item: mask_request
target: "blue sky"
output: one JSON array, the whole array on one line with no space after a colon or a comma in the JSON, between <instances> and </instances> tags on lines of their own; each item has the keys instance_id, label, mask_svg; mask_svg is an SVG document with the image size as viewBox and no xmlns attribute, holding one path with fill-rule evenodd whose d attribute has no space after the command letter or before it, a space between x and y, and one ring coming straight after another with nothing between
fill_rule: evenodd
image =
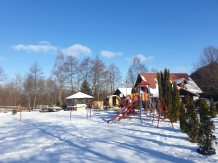
<instances>
[{"instance_id":1,"label":"blue sky","mask_svg":"<svg viewBox=\"0 0 218 163\"><path fill-rule=\"evenodd\" d=\"M142 62L146 64L147 68L156 67L160 72L166 68L175 73L191 73L193 65L198 59L204 48L208 46L218 47L218 0L153 0L66 0L37 0L33 1L25 0L0 0L0 65L9 76L13 78L18 73L23 74L29 71L30 66L36 61L43 70L46 76L49 76L55 62L55 58L59 49L67 55L69 54L75 56L80 60L87 56L94 58L98 55L103 60L106 65L113 63L117 65L125 77L128 69L132 63L131 60L136 55L140 56Z\"/></svg>"}]
</instances>

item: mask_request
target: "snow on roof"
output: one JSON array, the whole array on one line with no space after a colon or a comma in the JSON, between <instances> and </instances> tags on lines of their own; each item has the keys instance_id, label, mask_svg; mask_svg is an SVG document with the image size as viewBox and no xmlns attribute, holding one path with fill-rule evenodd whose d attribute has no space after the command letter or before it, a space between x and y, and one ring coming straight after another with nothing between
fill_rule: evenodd
<instances>
[{"instance_id":1,"label":"snow on roof","mask_svg":"<svg viewBox=\"0 0 218 163\"><path fill-rule=\"evenodd\" d=\"M131 94L132 88L118 88L116 89L120 89L119 90L124 96L129 95Z\"/></svg>"},{"instance_id":2,"label":"snow on roof","mask_svg":"<svg viewBox=\"0 0 218 163\"><path fill-rule=\"evenodd\" d=\"M185 88L192 92L197 93L203 93L203 92L191 78L189 76L187 83L186 85L185 83Z\"/></svg>"},{"instance_id":3,"label":"snow on roof","mask_svg":"<svg viewBox=\"0 0 218 163\"><path fill-rule=\"evenodd\" d=\"M143 81L148 81L143 77L145 76L140 75Z\"/></svg>"},{"instance_id":4,"label":"snow on roof","mask_svg":"<svg viewBox=\"0 0 218 163\"><path fill-rule=\"evenodd\" d=\"M94 98L94 97L81 92L79 92L77 93L67 97L66 99L72 99L85 98Z\"/></svg>"},{"instance_id":5,"label":"snow on roof","mask_svg":"<svg viewBox=\"0 0 218 163\"><path fill-rule=\"evenodd\" d=\"M184 78L180 78L175 80L177 84L183 83L182 82L186 79Z\"/></svg>"},{"instance_id":6,"label":"snow on roof","mask_svg":"<svg viewBox=\"0 0 218 163\"><path fill-rule=\"evenodd\" d=\"M203 93L203 92L197 85L188 75L189 74L183 73L170 73L170 78L171 82L174 81L176 81L177 84L181 84L184 80L185 87L184 88L188 91L192 92L196 94ZM150 91L153 95L154 97L158 97L158 87L157 74L155 73L142 73L144 74L140 74L140 78L138 78L138 83L142 81L147 81L150 85Z\"/></svg>"}]
</instances>

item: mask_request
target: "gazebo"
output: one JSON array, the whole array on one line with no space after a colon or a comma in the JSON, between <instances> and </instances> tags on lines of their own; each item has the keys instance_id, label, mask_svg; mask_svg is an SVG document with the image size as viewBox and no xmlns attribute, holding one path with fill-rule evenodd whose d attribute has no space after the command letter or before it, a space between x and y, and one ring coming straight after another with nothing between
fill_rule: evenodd
<instances>
[{"instance_id":1,"label":"gazebo","mask_svg":"<svg viewBox=\"0 0 218 163\"><path fill-rule=\"evenodd\" d=\"M67 110L81 110L85 109L87 105L90 101L90 100L94 98L94 97L81 92L77 92L79 93L76 93L70 96L66 97L67 103Z\"/></svg>"}]
</instances>

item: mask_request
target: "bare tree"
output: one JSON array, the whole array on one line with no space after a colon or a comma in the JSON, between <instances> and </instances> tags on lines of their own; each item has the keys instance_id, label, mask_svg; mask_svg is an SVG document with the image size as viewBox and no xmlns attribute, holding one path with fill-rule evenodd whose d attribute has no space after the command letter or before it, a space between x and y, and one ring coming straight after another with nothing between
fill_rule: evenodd
<instances>
[{"instance_id":1,"label":"bare tree","mask_svg":"<svg viewBox=\"0 0 218 163\"><path fill-rule=\"evenodd\" d=\"M33 108L35 108L36 107L37 93L40 91L38 86L39 82L43 77L43 75L42 77L43 73L42 70L37 62L33 62L35 63L30 67L28 75L28 79L32 81L30 83L34 86L32 87L33 89L34 98L33 103Z\"/></svg>"},{"instance_id":2,"label":"bare tree","mask_svg":"<svg viewBox=\"0 0 218 163\"><path fill-rule=\"evenodd\" d=\"M0 82L5 80L7 77L7 76L4 72L3 68L1 66L0 68Z\"/></svg>"},{"instance_id":3,"label":"bare tree","mask_svg":"<svg viewBox=\"0 0 218 163\"><path fill-rule=\"evenodd\" d=\"M217 64L218 62L218 48L217 48L210 46L204 49L202 54L200 55L199 60L198 62L194 63L194 70L197 70L202 67L210 65L216 62Z\"/></svg>"},{"instance_id":4,"label":"bare tree","mask_svg":"<svg viewBox=\"0 0 218 163\"><path fill-rule=\"evenodd\" d=\"M192 78L205 93L210 96L216 96L217 100L218 98L218 48L217 48L210 46L203 50L203 52L200 56L198 61L194 64L194 71L191 75Z\"/></svg>"},{"instance_id":5,"label":"bare tree","mask_svg":"<svg viewBox=\"0 0 218 163\"><path fill-rule=\"evenodd\" d=\"M99 59L99 58L97 55L96 57L92 62L92 84L91 88L94 95L95 100L98 100L103 98L105 98L100 95L102 94L104 89L106 88L104 87L108 87L106 83L108 78L107 75L108 77L108 72L106 71L106 67L103 61Z\"/></svg>"},{"instance_id":6,"label":"bare tree","mask_svg":"<svg viewBox=\"0 0 218 163\"><path fill-rule=\"evenodd\" d=\"M82 81L85 81L83 80L89 81L91 79L92 75L92 61L93 63L92 59L89 58L91 57L88 57L84 58L82 62L80 64L78 68L80 76L81 76Z\"/></svg>"},{"instance_id":7,"label":"bare tree","mask_svg":"<svg viewBox=\"0 0 218 163\"><path fill-rule=\"evenodd\" d=\"M21 74L17 73L15 76L14 80L12 81L14 84L14 101L15 105L19 105L19 102L23 100L21 96L23 91L23 78Z\"/></svg>"},{"instance_id":8,"label":"bare tree","mask_svg":"<svg viewBox=\"0 0 218 163\"><path fill-rule=\"evenodd\" d=\"M151 67L151 68L150 72L153 73L157 73L158 71L156 67Z\"/></svg>"},{"instance_id":9,"label":"bare tree","mask_svg":"<svg viewBox=\"0 0 218 163\"><path fill-rule=\"evenodd\" d=\"M128 70L127 76L126 78L131 87L133 87L135 83L136 79L138 75L138 74L143 73L149 72L148 71L148 70L145 65L146 64L141 63L141 61L139 57L137 56L135 56L133 60L133 62L129 69Z\"/></svg>"},{"instance_id":10,"label":"bare tree","mask_svg":"<svg viewBox=\"0 0 218 163\"><path fill-rule=\"evenodd\" d=\"M33 93L34 87L33 81L31 76L27 74L25 77L24 82L23 86L24 84L24 90L26 99L25 103L28 103L26 104L30 109L31 103L31 101L33 100L31 100L34 96L34 91Z\"/></svg>"},{"instance_id":11,"label":"bare tree","mask_svg":"<svg viewBox=\"0 0 218 163\"><path fill-rule=\"evenodd\" d=\"M48 104L46 100L47 99L46 96L47 96L46 92L46 88L47 84L46 86L46 80L43 78L41 78L38 82L37 86L40 91L38 91L37 96L37 104L40 104L44 105Z\"/></svg>"},{"instance_id":12,"label":"bare tree","mask_svg":"<svg viewBox=\"0 0 218 163\"><path fill-rule=\"evenodd\" d=\"M4 91L5 89L1 87L1 85L0 85L0 105L2 105L3 104L3 97L5 97L5 94L4 94L6 92ZM6 74L4 72L3 68L0 66L0 82L3 81L7 78ZM0 83L1 84L1 83Z\"/></svg>"},{"instance_id":13,"label":"bare tree","mask_svg":"<svg viewBox=\"0 0 218 163\"><path fill-rule=\"evenodd\" d=\"M66 60L64 64L65 79L67 84L69 85L71 94L74 93L74 79L77 71L78 63L77 59L73 56L69 56L71 55L67 56Z\"/></svg>"},{"instance_id":14,"label":"bare tree","mask_svg":"<svg viewBox=\"0 0 218 163\"><path fill-rule=\"evenodd\" d=\"M10 88L10 92L9 90L10 96L9 95L10 99L10 104L14 106L18 105L19 103L19 97L17 95L18 93L15 81L11 80L10 80L7 85L8 88Z\"/></svg>"},{"instance_id":15,"label":"bare tree","mask_svg":"<svg viewBox=\"0 0 218 163\"><path fill-rule=\"evenodd\" d=\"M115 89L119 87L121 82L122 82L122 76L120 70L116 65L112 64L108 67L109 78L110 92L112 95L113 93L115 90Z\"/></svg>"},{"instance_id":16,"label":"bare tree","mask_svg":"<svg viewBox=\"0 0 218 163\"><path fill-rule=\"evenodd\" d=\"M6 106L6 105L10 106L14 105L14 100L13 96L14 97L13 95L14 91L12 87L15 86L13 85L15 84L10 81L8 81L8 82L1 85L0 86L0 105L2 105Z\"/></svg>"},{"instance_id":17,"label":"bare tree","mask_svg":"<svg viewBox=\"0 0 218 163\"><path fill-rule=\"evenodd\" d=\"M89 57L84 58L79 64L78 62L76 73L76 77L75 75L76 81L77 91L80 91L81 84L82 83L80 82L85 80L90 83L92 79L92 69L93 63L92 65L93 60Z\"/></svg>"},{"instance_id":18,"label":"bare tree","mask_svg":"<svg viewBox=\"0 0 218 163\"><path fill-rule=\"evenodd\" d=\"M57 96L56 98L56 93L57 91L55 90L58 90L57 86L54 80L50 77L45 81L45 94L46 94L45 98L46 102L45 103L49 105L55 104L56 100Z\"/></svg>"},{"instance_id":19,"label":"bare tree","mask_svg":"<svg viewBox=\"0 0 218 163\"><path fill-rule=\"evenodd\" d=\"M3 103L2 104L3 98L5 96L4 93L4 87L3 89L2 85L0 85L0 107Z\"/></svg>"},{"instance_id":20,"label":"bare tree","mask_svg":"<svg viewBox=\"0 0 218 163\"><path fill-rule=\"evenodd\" d=\"M21 74L17 73L16 75L15 73L15 77L7 81L7 84L4 84L4 88L7 89L7 90L10 95L8 95L10 102L8 104L16 106L19 105L20 101L24 102L22 101L26 100L22 97L25 97L21 94L23 94L23 84L24 80Z\"/></svg>"},{"instance_id":21,"label":"bare tree","mask_svg":"<svg viewBox=\"0 0 218 163\"><path fill-rule=\"evenodd\" d=\"M64 54L61 52L60 51L56 58L55 65L54 63L54 68L52 72L54 76L54 80L55 80L59 89L59 92L56 93L59 94L59 104L62 105L62 94L61 94L63 90L65 83L65 76L66 76L64 68L64 60L65 62Z\"/></svg>"}]
</instances>

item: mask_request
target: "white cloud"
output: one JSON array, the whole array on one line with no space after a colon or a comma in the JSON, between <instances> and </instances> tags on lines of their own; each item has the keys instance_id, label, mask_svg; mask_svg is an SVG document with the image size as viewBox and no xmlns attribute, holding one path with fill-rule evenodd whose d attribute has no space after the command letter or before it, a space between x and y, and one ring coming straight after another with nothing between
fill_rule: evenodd
<instances>
[{"instance_id":1,"label":"white cloud","mask_svg":"<svg viewBox=\"0 0 218 163\"><path fill-rule=\"evenodd\" d=\"M62 50L64 54L74 56L78 56L82 54L89 55L92 53L90 48L89 48L86 46L84 46L80 44L75 44L69 47L70 48L62 49Z\"/></svg>"},{"instance_id":2,"label":"white cloud","mask_svg":"<svg viewBox=\"0 0 218 163\"><path fill-rule=\"evenodd\" d=\"M108 58L111 58L115 56L121 56L122 54L122 52L119 52L115 53L117 52L105 51L101 51L101 55Z\"/></svg>"},{"instance_id":3,"label":"white cloud","mask_svg":"<svg viewBox=\"0 0 218 163\"><path fill-rule=\"evenodd\" d=\"M141 54L137 54L137 55L132 56L134 57L127 57L126 60L130 62L132 62L135 56L136 57L137 56L140 60L142 62L154 60L154 56L150 56L146 57L145 56Z\"/></svg>"},{"instance_id":4,"label":"white cloud","mask_svg":"<svg viewBox=\"0 0 218 163\"><path fill-rule=\"evenodd\" d=\"M61 50L65 55L69 55L76 56L83 54L87 55L91 54L91 49L85 46L79 44L75 44L67 48L59 48L55 46L52 46L49 42L45 41L40 41L38 45L25 45L21 44L17 45L13 45L12 48L19 51L19 50L23 50L29 52L58 52L56 51Z\"/></svg>"},{"instance_id":5,"label":"white cloud","mask_svg":"<svg viewBox=\"0 0 218 163\"><path fill-rule=\"evenodd\" d=\"M46 52L53 51L57 51L58 48L54 46L52 46L49 42L45 41L40 41L38 45L25 45L21 44L17 45L13 45L12 48L15 48L13 49L20 51L18 50L22 50L30 52Z\"/></svg>"}]
</instances>

